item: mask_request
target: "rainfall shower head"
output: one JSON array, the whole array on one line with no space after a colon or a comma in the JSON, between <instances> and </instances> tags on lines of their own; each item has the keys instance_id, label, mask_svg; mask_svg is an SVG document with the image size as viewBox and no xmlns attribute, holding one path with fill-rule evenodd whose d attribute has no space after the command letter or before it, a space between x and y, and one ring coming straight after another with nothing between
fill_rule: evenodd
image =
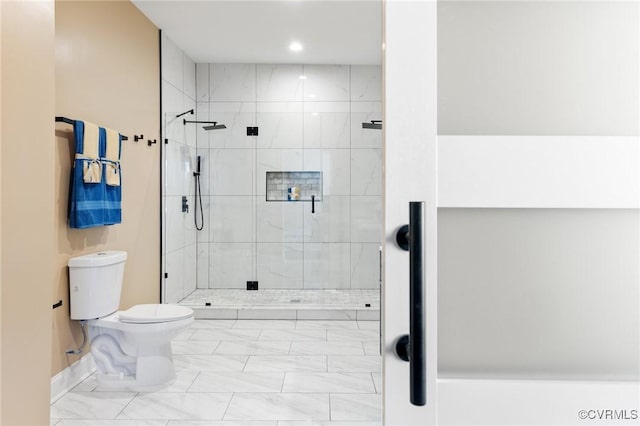
<instances>
[{"instance_id":1,"label":"rainfall shower head","mask_svg":"<svg viewBox=\"0 0 640 426\"><path fill-rule=\"evenodd\" d=\"M211 125L203 126L203 129L208 131L211 130L226 129L226 125L222 124L217 124L217 122L213 122L213 124Z\"/></svg>"},{"instance_id":2,"label":"rainfall shower head","mask_svg":"<svg viewBox=\"0 0 640 426\"><path fill-rule=\"evenodd\" d=\"M371 122L363 122L362 124L362 128L365 129L382 129L382 120L371 120Z\"/></svg>"},{"instance_id":3,"label":"rainfall shower head","mask_svg":"<svg viewBox=\"0 0 640 426\"><path fill-rule=\"evenodd\" d=\"M205 130L211 130L226 129L226 126L223 124L218 124L218 122L208 121L191 121L184 119L183 120L183 124L185 125L188 123L204 124L208 124L207 126L203 126L204 131Z\"/></svg>"}]
</instances>

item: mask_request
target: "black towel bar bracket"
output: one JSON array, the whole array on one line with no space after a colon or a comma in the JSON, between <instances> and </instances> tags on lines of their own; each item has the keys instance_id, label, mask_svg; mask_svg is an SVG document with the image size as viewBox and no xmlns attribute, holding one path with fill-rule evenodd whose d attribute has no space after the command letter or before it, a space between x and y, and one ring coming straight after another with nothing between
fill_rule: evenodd
<instances>
[{"instance_id":1,"label":"black towel bar bracket","mask_svg":"<svg viewBox=\"0 0 640 426\"><path fill-rule=\"evenodd\" d=\"M61 122L72 125L75 125L76 120L73 120L66 117L60 116L56 116L55 118L55 122ZM121 137L123 141L127 141L128 139L128 137L124 135L121 135ZM141 140L142 138L142 134L140 138Z\"/></svg>"},{"instance_id":2,"label":"black towel bar bracket","mask_svg":"<svg viewBox=\"0 0 640 426\"><path fill-rule=\"evenodd\" d=\"M156 144L157 142L157 140L156 139L152 140L149 139L147 142L149 147L150 146L153 144Z\"/></svg>"},{"instance_id":3,"label":"black towel bar bracket","mask_svg":"<svg viewBox=\"0 0 640 426\"><path fill-rule=\"evenodd\" d=\"M143 134L137 135L134 134L134 142L137 142L143 139L144 137L144 135Z\"/></svg>"}]
</instances>

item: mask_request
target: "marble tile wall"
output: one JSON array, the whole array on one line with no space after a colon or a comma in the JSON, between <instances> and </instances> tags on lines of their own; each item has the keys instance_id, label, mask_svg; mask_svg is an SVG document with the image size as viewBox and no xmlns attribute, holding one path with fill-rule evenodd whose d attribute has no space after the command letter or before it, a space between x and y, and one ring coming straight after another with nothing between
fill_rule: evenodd
<instances>
[{"instance_id":1,"label":"marble tile wall","mask_svg":"<svg viewBox=\"0 0 640 426\"><path fill-rule=\"evenodd\" d=\"M382 232L382 132L361 128L361 122L382 119L380 66L244 64L195 64L196 119L223 122L228 129L208 132L196 127L197 155L202 156L203 174L202 193L205 212L205 230L197 233L197 288L246 288L246 280L258 280L261 288L321 289L326 288L378 288L378 253ZM311 213L311 202L266 202L266 171L323 171L323 199L316 203L316 214ZM176 148L172 153L185 167L171 189L175 192L189 186L188 156L195 153ZM246 136L246 126L259 126L259 136ZM174 212L176 222L169 226L176 235L180 225Z\"/></svg>"},{"instance_id":2,"label":"marble tile wall","mask_svg":"<svg viewBox=\"0 0 640 426\"><path fill-rule=\"evenodd\" d=\"M187 196L189 205L193 210L195 187L192 173L195 165L196 147L196 128L189 124L184 126L182 118L194 119L192 115L176 118L179 113L195 108L196 98L195 63L163 33L162 39L162 133L168 144L161 144L163 160L163 182L162 205L163 212L162 237L163 271L169 275L163 282L163 301L171 303L181 300L196 288L197 264L197 253L196 234L192 209L188 214L181 212L182 196Z\"/></svg>"}]
</instances>

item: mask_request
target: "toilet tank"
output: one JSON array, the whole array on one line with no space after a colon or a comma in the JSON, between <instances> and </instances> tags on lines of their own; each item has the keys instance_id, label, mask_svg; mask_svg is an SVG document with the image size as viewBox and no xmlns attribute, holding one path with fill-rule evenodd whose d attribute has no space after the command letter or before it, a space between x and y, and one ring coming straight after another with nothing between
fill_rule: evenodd
<instances>
[{"instance_id":1,"label":"toilet tank","mask_svg":"<svg viewBox=\"0 0 640 426\"><path fill-rule=\"evenodd\" d=\"M72 258L68 261L69 271L70 307L71 313L70 318L74 320L82 320L100 318L108 315L118 310L122 286L125 262L127 258L127 253L123 251L105 251Z\"/></svg>"}]
</instances>

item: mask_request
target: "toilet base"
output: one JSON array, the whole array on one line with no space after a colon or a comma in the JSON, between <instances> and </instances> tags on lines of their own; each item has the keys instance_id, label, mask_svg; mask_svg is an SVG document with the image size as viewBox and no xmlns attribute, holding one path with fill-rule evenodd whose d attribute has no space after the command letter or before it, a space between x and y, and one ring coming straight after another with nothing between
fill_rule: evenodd
<instances>
[{"instance_id":1,"label":"toilet base","mask_svg":"<svg viewBox=\"0 0 640 426\"><path fill-rule=\"evenodd\" d=\"M98 371L96 376L99 385L113 389L124 389L144 391L165 387L173 382L176 377L172 356L171 340L180 331L193 322L193 318L165 323L142 324L120 323L113 317L89 321L89 331L92 346L91 351Z\"/></svg>"},{"instance_id":2,"label":"toilet base","mask_svg":"<svg viewBox=\"0 0 640 426\"><path fill-rule=\"evenodd\" d=\"M105 372L99 366L96 376L99 386L102 386L115 389L125 389L137 391L151 391L165 387L173 383L176 377L175 370L171 357L170 343L151 347L146 347L148 354L138 353L135 360L135 371L131 374L112 372Z\"/></svg>"}]
</instances>

